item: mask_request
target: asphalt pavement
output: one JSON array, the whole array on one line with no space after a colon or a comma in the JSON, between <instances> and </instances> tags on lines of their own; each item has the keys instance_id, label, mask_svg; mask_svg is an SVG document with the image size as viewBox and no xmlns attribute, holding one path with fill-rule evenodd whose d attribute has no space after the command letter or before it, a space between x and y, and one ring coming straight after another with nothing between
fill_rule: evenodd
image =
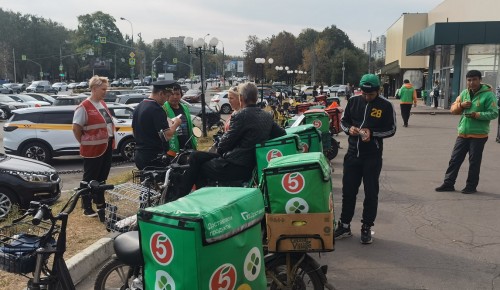
<instances>
[{"instance_id":1,"label":"asphalt pavement","mask_svg":"<svg viewBox=\"0 0 500 290\"><path fill-rule=\"evenodd\" d=\"M312 255L320 264L328 264L328 281L338 289L500 289L500 230L496 227L500 218L500 191L497 186L500 169L500 144L495 142L497 121L492 121L490 137L485 147L478 190L476 194L466 195L459 192L465 185L468 167L467 160L463 163L456 186L457 192L435 192L434 188L442 183L456 137L456 126L460 116L450 115L447 110L430 108L420 105L414 109L407 128L400 125L395 136L384 141L384 162L381 175L378 214L374 228L374 244L364 245L359 243L363 193L362 186L359 193L356 212L351 226L353 237L336 241L335 252ZM347 136L342 134L337 137L343 147L332 163L335 170L333 176L335 217L339 217L341 208L342 162L347 146ZM90 276L77 286L78 290L92 290L93 280ZM402 123L397 100L392 100L397 112L398 124Z\"/></svg>"}]
</instances>

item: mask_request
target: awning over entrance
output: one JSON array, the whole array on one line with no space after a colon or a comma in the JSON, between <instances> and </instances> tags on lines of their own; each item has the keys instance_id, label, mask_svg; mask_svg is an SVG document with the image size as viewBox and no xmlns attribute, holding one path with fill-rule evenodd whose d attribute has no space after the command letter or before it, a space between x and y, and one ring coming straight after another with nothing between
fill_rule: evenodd
<instances>
[{"instance_id":1,"label":"awning over entrance","mask_svg":"<svg viewBox=\"0 0 500 290\"><path fill-rule=\"evenodd\" d=\"M429 55L433 48L437 45L454 45L461 44L465 45L472 44L500 44L500 21L492 21L490 22L467 22L445 23L436 23L418 32L407 40L406 51L406 55Z\"/></svg>"},{"instance_id":2,"label":"awning over entrance","mask_svg":"<svg viewBox=\"0 0 500 290\"><path fill-rule=\"evenodd\" d=\"M400 70L399 60L397 60L395 61L390 63L381 68L381 72L382 74L391 75L397 74L399 73L401 69Z\"/></svg>"}]
</instances>

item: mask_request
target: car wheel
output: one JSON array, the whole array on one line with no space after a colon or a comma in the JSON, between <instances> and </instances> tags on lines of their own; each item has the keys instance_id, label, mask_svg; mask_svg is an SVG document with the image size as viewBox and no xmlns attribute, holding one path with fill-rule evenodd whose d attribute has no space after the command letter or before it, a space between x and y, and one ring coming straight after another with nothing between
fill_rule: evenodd
<instances>
[{"instance_id":1,"label":"car wheel","mask_svg":"<svg viewBox=\"0 0 500 290\"><path fill-rule=\"evenodd\" d=\"M135 147L136 143L134 139L133 138L129 138L122 143L120 151L120 155L125 159L129 161L134 161L135 157Z\"/></svg>"},{"instance_id":2,"label":"car wheel","mask_svg":"<svg viewBox=\"0 0 500 290\"><path fill-rule=\"evenodd\" d=\"M21 151L21 156L24 157L33 159L47 163L49 163L50 162L52 158L50 149L44 144L40 142L32 142L25 145Z\"/></svg>"},{"instance_id":3,"label":"car wheel","mask_svg":"<svg viewBox=\"0 0 500 290\"><path fill-rule=\"evenodd\" d=\"M21 93L21 90L19 89L17 89L16 93L19 94Z\"/></svg>"},{"instance_id":4,"label":"car wheel","mask_svg":"<svg viewBox=\"0 0 500 290\"><path fill-rule=\"evenodd\" d=\"M231 107L229 106L231 105L226 104L222 105L221 109L221 113L225 114L229 114L231 111Z\"/></svg>"},{"instance_id":5,"label":"car wheel","mask_svg":"<svg viewBox=\"0 0 500 290\"><path fill-rule=\"evenodd\" d=\"M11 211L14 203L17 203L14 193L10 190L6 188L2 187L0 187L0 219L4 219Z\"/></svg>"}]
</instances>

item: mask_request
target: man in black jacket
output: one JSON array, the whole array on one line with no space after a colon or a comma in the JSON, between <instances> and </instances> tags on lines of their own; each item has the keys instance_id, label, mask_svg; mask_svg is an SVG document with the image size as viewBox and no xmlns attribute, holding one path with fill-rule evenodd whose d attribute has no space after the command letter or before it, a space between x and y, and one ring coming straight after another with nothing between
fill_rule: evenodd
<instances>
[{"instance_id":1,"label":"man in black jacket","mask_svg":"<svg viewBox=\"0 0 500 290\"><path fill-rule=\"evenodd\" d=\"M365 196L363 207L361 238L361 243L368 244L372 243L371 228L374 224L377 212L379 187L379 178L382 166L383 139L394 136L396 129L396 120L395 113L392 103L379 95L380 85L378 77L372 74L367 74L362 77L360 84L362 95L351 98L348 102L341 123L342 130L349 136L348 141L349 145L348 150L344 158L342 198L342 213L334 235L336 239L352 236L350 225L354 212L357 194L362 180L363 181Z\"/></svg>"},{"instance_id":2,"label":"man in black jacket","mask_svg":"<svg viewBox=\"0 0 500 290\"><path fill-rule=\"evenodd\" d=\"M194 152L189 159L189 169L185 172L180 190L180 196L188 195L194 183L198 189L206 185L208 181L226 182L229 181L249 181L256 164L255 145L261 143L270 139L282 136L286 134L285 130L278 126L273 120L271 115L256 106L258 98L258 90L254 83L244 83L239 86L238 90L242 109L232 116L229 129L221 138L218 146L217 153L201 152Z\"/></svg>"}]
</instances>

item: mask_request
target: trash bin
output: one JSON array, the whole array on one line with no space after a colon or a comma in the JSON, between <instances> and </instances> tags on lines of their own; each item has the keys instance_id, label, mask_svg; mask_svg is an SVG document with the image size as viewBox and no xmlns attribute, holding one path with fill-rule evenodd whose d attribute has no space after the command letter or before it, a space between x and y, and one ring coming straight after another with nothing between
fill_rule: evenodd
<instances>
[{"instance_id":1,"label":"trash bin","mask_svg":"<svg viewBox=\"0 0 500 290\"><path fill-rule=\"evenodd\" d=\"M333 206L332 195L331 169L328 161L322 153L315 152L313 153L299 154L281 157L271 160L268 166L263 171L263 182L261 185L266 200L266 204L270 213L285 213L289 214L308 213L326 213L330 212Z\"/></svg>"},{"instance_id":2,"label":"trash bin","mask_svg":"<svg viewBox=\"0 0 500 290\"><path fill-rule=\"evenodd\" d=\"M302 153L313 152L323 152L321 132L311 124L305 125L299 125L295 127L286 128L285 130L287 134L296 134L299 136L302 148Z\"/></svg>"},{"instance_id":3,"label":"trash bin","mask_svg":"<svg viewBox=\"0 0 500 290\"><path fill-rule=\"evenodd\" d=\"M261 191L256 188L215 187L211 188L203 188L173 202L141 210L138 215L141 250L144 261L144 289L266 289L266 280L262 247L260 223L264 215L264 203Z\"/></svg>"}]
</instances>

